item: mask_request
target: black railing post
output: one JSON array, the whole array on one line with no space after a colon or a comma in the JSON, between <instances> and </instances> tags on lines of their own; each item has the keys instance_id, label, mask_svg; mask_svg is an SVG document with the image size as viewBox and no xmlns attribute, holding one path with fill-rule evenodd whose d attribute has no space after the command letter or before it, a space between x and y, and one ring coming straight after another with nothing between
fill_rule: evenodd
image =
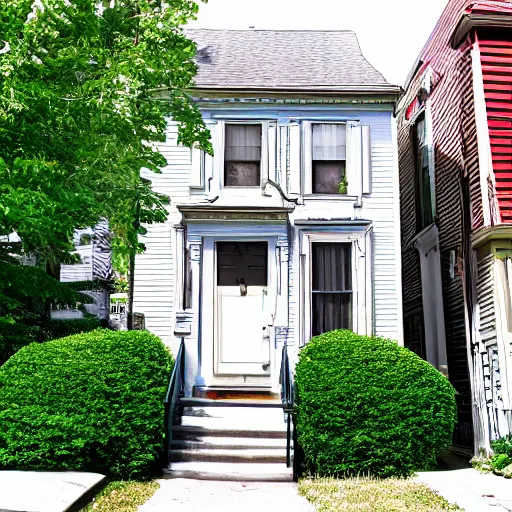
<instances>
[{"instance_id":1,"label":"black railing post","mask_svg":"<svg viewBox=\"0 0 512 512\"><path fill-rule=\"evenodd\" d=\"M185 361L184 338L181 338L180 346L171 375L168 388L164 402L164 422L165 426L164 453L163 457L165 466L170 465L170 454L172 447L172 430L180 397L182 397L185 383Z\"/></svg>"}]
</instances>

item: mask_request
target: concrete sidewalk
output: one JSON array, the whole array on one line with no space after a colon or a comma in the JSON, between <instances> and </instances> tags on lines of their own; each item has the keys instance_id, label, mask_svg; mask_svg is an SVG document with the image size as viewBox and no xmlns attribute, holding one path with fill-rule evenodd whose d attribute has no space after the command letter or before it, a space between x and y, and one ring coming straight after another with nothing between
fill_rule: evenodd
<instances>
[{"instance_id":1,"label":"concrete sidewalk","mask_svg":"<svg viewBox=\"0 0 512 512\"><path fill-rule=\"evenodd\" d=\"M59 472L0 471L0 512L63 512L68 510L94 488L102 483L106 476L94 473Z\"/></svg>"},{"instance_id":2,"label":"concrete sidewalk","mask_svg":"<svg viewBox=\"0 0 512 512\"><path fill-rule=\"evenodd\" d=\"M512 512L512 481L492 474L483 474L472 468L418 473L418 479L431 487L450 502L455 503L468 512Z\"/></svg>"},{"instance_id":3,"label":"concrete sidewalk","mask_svg":"<svg viewBox=\"0 0 512 512\"><path fill-rule=\"evenodd\" d=\"M290 482L248 482L226 481L211 481L176 478L172 479L158 480L160 487L152 498L145 504L139 507L139 512L197 512L201 510L211 512L279 512L287 511L300 512L314 512L314 508L306 499L299 496L297 490L297 484Z\"/></svg>"}]
</instances>

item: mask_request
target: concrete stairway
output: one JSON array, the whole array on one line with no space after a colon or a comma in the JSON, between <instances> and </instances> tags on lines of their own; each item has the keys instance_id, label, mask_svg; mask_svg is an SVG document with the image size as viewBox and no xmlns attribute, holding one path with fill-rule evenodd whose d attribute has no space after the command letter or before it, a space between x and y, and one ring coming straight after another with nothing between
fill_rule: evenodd
<instances>
[{"instance_id":1,"label":"concrete stairway","mask_svg":"<svg viewBox=\"0 0 512 512\"><path fill-rule=\"evenodd\" d=\"M292 470L286 467L286 428L281 402L274 400L214 400L202 398L184 398L179 401L183 411L181 425L174 426L171 450L171 464L165 473L168 478L189 478L211 480L269 481L292 481Z\"/></svg>"}]
</instances>

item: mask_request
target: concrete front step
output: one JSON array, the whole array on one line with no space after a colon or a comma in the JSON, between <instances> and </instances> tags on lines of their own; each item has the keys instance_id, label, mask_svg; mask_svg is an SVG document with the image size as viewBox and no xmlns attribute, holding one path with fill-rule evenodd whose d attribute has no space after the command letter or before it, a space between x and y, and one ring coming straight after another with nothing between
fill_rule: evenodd
<instances>
[{"instance_id":1,"label":"concrete front step","mask_svg":"<svg viewBox=\"0 0 512 512\"><path fill-rule=\"evenodd\" d=\"M224 425L221 425L216 428L206 428L198 426L184 425L177 425L173 427L174 439L187 440L197 440L204 437L220 437L229 438L233 437L242 438L284 439L286 439L287 434L286 430L279 429L269 430L252 429L245 424L245 428L228 428Z\"/></svg>"},{"instance_id":2,"label":"concrete front step","mask_svg":"<svg viewBox=\"0 0 512 512\"><path fill-rule=\"evenodd\" d=\"M239 463L217 462L174 462L169 469L164 470L164 478L181 478L205 480L238 481L257 481L288 482L293 481L293 477L291 468L287 468L285 464L261 463Z\"/></svg>"},{"instance_id":3,"label":"concrete front step","mask_svg":"<svg viewBox=\"0 0 512 512\"><path fill-rule=\"evenodd\" d=\"M243 463L279 463L286 464L286 449L207 449L202 448L198 449L183 449L171 451L171 459L172 463L179 462L195 462L204 461L208 462Z\"/></svg>"},{"instance_id":4,"label":"concrete front step","mask_svg":"<svg viewBox=\"0 0 512 512\"><path fill-rule=\"evenodd\" d=\"M202 436L192 439L173 439L172 444L172 449L188 449L195 450L203 448L204 449L286 449L286 438L259 438Z\"/></svg>"},{"instance_id":5,"label":"concrete front step","mask_svg":"<svg viewBox=\"0 0 512 512\"><path fill-rule=\"evenodd\" d=\"M231 407L222 407L218 406L210 408L205 406L205 408L196 406L192 407L187 406L183 408L183 417L214 418L225 419L231 421L238 422L268 424L274 424L279 425L284 423L284 413L282 408L267 408L245 407L242 409Z\"/></svg>"},{"instance_id":6,"label":"concrete front step","mask_svg":"<svg viewBox=\"0 0 512 512\"><path fill-rule=\"evenodd\" d=\"M238 430L242 431L247 430L258 430L262 432L286 430L286 425L283 414L276 410L277 415L274 416L265 414L261 415L249 414L231 416L186 416L182 416L181 421L181 426L198 427L209 430Z\"/></svg>"}]
</instances>

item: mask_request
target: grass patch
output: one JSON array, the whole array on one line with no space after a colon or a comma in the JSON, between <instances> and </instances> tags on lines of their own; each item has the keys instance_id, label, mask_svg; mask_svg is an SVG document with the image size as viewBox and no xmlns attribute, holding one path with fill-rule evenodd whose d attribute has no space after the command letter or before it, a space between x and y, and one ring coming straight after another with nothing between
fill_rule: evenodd
<instances>
[{"instance_id":1,"label":"grass patch","mask_svg":"<svg viewBox=\"0 0 512 512\"><path fill-rule=\"evenodd\" d=\"M336 479L304 479L299 482L299 493L316 506L317 512L427 512L462 511L460 507L451 504L424 484L408 479L398 479L394 478L382 479L375 479L363 477L358 478Z\"/></svg>"},{"instance_id":2,"label":"grass patch","mask_svg":"<svg viewBox=\"0 0 512 512\"><path fill-rule=\"evenodd\" d=\"M97 495L91 503L81 510L81 512L137 512L139 506L144 504L156 491L161 486L155 481L112 481Z\"/></svg>"}]
</instances>

